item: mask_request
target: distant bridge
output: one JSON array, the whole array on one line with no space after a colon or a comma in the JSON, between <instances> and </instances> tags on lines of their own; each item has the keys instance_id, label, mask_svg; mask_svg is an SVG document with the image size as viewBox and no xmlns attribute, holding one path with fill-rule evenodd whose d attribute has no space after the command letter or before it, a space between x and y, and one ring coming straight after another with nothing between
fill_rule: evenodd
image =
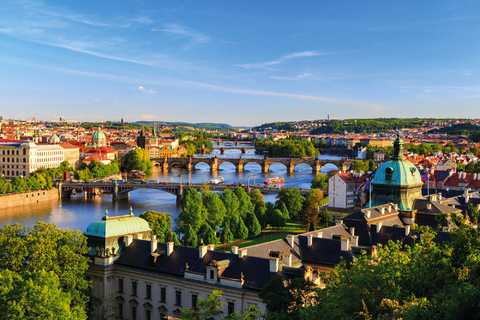
<instances>
[{"instance_id":1,"label":"distant bridge","mask_svg":"<svg viewBox=\"0 0 480 320\"><path fill-rule=\"evenodd\" d=\"M131 182L118 184L114 183L101 181L97 182L72 182L69 181L58 184L59 191L63 196L67 196L75 189L81 189L92 188L102 190L107 193L113 194L113 199L123 199L129 197L129 192L139 189L154 189L172 194L177 196L177 201L183 196L184 190L191 188L198 190L202 187L202 184L178 183L167 183L165 182L156 184L142 183L135 183ZM279 193L280 188L270 188L249 186L245 186L246 191L249 192L257 189L263 194ZM210 185L212 191L222 191L226 189L234 189L236 186L228 185ZM298 189L303 196L306 196L311 189Z\"/></svg>"},{"instance_id":2,"label":"distant bridge","mask_svg":"<svg viewBox=\"0 0 480 320\"><path fill-rule=\"evenodd\" d=\"M248 150L257 149L253 146L247 147L239 146L235 146L227 147L229 146L225 147L221 147L205 148L206 147L199 148L196 150L200 153L205 154L208 152L211 152L217 150L219 150L222 155L223 155L226 150L237 150L241 151L242 154L246 154L247 149Z\"/></svg>"},{"instance_id":3,"label":"distant bridge","mask_svg":"<svg viewBox=\"0 0 480 320\"><path fill-rule=\"evenodd\" d=\"M220 146L223 143L231 143L236 145L234 146L238 146L238 144L249 144L253 146L253 141L245 141L233 139L224 139L216 138L212 138L208 140L210 140L213 142L211 143L216 143Z\"/></svg>"},{"instance_id":4,"label":"distant bridge","mask_svg":"<svg viewBox=\"0 0 480 320\"><path fill-rule=\"evenodd\" d=\"M312 169L312 172L316 174L320 173L322 167L328 164L336 165L339 170L346 171L353 161L348 159L336 160L324 160L309 158L254 158L250 159L240 158L199 158L190 156L186 158L171 158L167 157L161 158L152 158L151 160L153 164L159 166L162 171L167 172L172 170L172 168L181 168L189 171L194 170L197 164L202 163L209 165L211 171L217 171L221 163L230 163L234 165L237 172L244 172L244 166L249 163L256 163L260 165L262 169L262 172L268 172L271 165L275 163L281 163L285 165L288 173L293 173L296 166L302 163L309 165Z\"/></svg>"}]
</instances>

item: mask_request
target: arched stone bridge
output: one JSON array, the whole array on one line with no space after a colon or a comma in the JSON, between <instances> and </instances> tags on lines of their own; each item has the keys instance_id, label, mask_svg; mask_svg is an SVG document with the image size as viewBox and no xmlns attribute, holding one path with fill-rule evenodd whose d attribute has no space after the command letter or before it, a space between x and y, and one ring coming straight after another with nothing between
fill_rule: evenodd
<instances>
[{"instance_id":1,"label":"arched stone bridge","mask_svg":"<svg viewBox=\"0 0 480 320\"><path fill-rule=\"evenodd\" d=\"M334 164L339 170L346 171L353 161L351 160L324 160L309 158L254 158L250 159L238 158L198 158L194 157L180 158L171 158L166 157L151 159L154 165L159 166L162 171L166 172L171 171L172 168L179 168L191 171L194 170L197 164L202 163L209 165L211 171L217 171L221 163L230 163L234 165L237 172L244 172L244 166L249 163L256 163L260 165L262 169L262 172L268 172L271 165L275 163L281 163L285 165L288 173L293 173L296 166L302 163L308 164L312 169L312 173L320 173L321 168L327 164Z\"/></svg>"},{"instance_id":2,"label":"arched stone bridge","mask_svg":"<svg viewBox=\"0 0 480 320\"><path fill-rule=\"evenodd\" d=\"M231 147L224 147L204 148L199 148L196 150L200 153L205 154L208 152L211 152L217 150L219 150L222 155L223 155L226 150L237 150L241 151L242 154L245 154L247 150L257 149L253 146L249 147L237 147L233 146Z\"/></svg>"}]
</instances>

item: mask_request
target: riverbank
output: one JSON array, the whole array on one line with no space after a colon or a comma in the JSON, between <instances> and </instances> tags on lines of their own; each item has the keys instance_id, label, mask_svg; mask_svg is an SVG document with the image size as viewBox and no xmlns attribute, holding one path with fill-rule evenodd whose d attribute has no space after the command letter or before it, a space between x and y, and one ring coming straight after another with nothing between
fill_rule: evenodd
<instances>
[{"instance_id":1,"label":"riverbank","mask_svg":"<svg viewBox=\"0 0 480 320\"><path fill-rule=\"evenodd\" d=\"M51 190L39 190L33 191L35 190L26 191L19 193L13 193L0 195L0 208L10 207L20 205L35 203L48 200L59 199L59 194L58 189L54 188Z\"/></svg>"}]
</instances>

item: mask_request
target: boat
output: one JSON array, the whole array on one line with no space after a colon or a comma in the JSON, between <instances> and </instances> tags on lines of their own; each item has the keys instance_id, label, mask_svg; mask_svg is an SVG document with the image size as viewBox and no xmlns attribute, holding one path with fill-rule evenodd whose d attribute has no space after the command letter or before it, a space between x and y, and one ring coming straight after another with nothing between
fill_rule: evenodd
<instances>
[{"instance_id":1,"label":"boat","mask_svg":"<svg viewBox=\"0 0 480 320\"><path fill-rule=\"evenodd\" d=\"M86 192L84 191L80 191L82 192L72 192L70 196L72 198L85 198L86 196Z\"/></svg>"},{"instance_id":2,"label":"boat","mask_svg":"<svg viewBox=\"0 0 480 320\"><path fill-rule=\"evenodd\" d=\"M218 176L220 177L210 180L209 184L210 182L210 184L214 184L216 185L224 183L225 180L224 179L222 176Z\"/></svg>"},{"instance_id":3,"label":"boat","mask_svg":"<svg viewBox=\"0 0 480 320\"><path fill-rule=\"evenodd\" d=\"M276 178L271 178L264 181L264 184L268 186L278 184L283 184L285 183L285 179L284 178L274 177Z\"/></svg>"},{"instance_id":4,"label":"boat","mask_svg":"<svg viewBox=\"0 0 480 320\"><path fill-rule=\"evenodd\" d=\"M127 177L132 178L141 178L145 177L145 173L143 171L137 170L132 170L131 172L127 174Z\"/></svg>"}]
</instances>

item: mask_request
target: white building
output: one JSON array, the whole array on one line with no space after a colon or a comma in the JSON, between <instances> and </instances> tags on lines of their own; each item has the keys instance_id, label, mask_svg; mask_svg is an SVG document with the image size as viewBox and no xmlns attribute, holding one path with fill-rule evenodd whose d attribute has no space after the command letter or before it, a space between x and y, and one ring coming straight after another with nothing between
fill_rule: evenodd
<instances>
[{"instance_id":1,"label":"white building","mask_svg":"<svg viewBox=\"0 0 480 320\"><path fill-rule=\"evenodd\" d=\"M354 208L357 196L356 193L357 188L364 182L367 180L368 174L357 173L353 172L346 172L344 173L340 172L332 176L329 180L329 207L341 208L346 209Z\"/></svg>"}]
</instances>

